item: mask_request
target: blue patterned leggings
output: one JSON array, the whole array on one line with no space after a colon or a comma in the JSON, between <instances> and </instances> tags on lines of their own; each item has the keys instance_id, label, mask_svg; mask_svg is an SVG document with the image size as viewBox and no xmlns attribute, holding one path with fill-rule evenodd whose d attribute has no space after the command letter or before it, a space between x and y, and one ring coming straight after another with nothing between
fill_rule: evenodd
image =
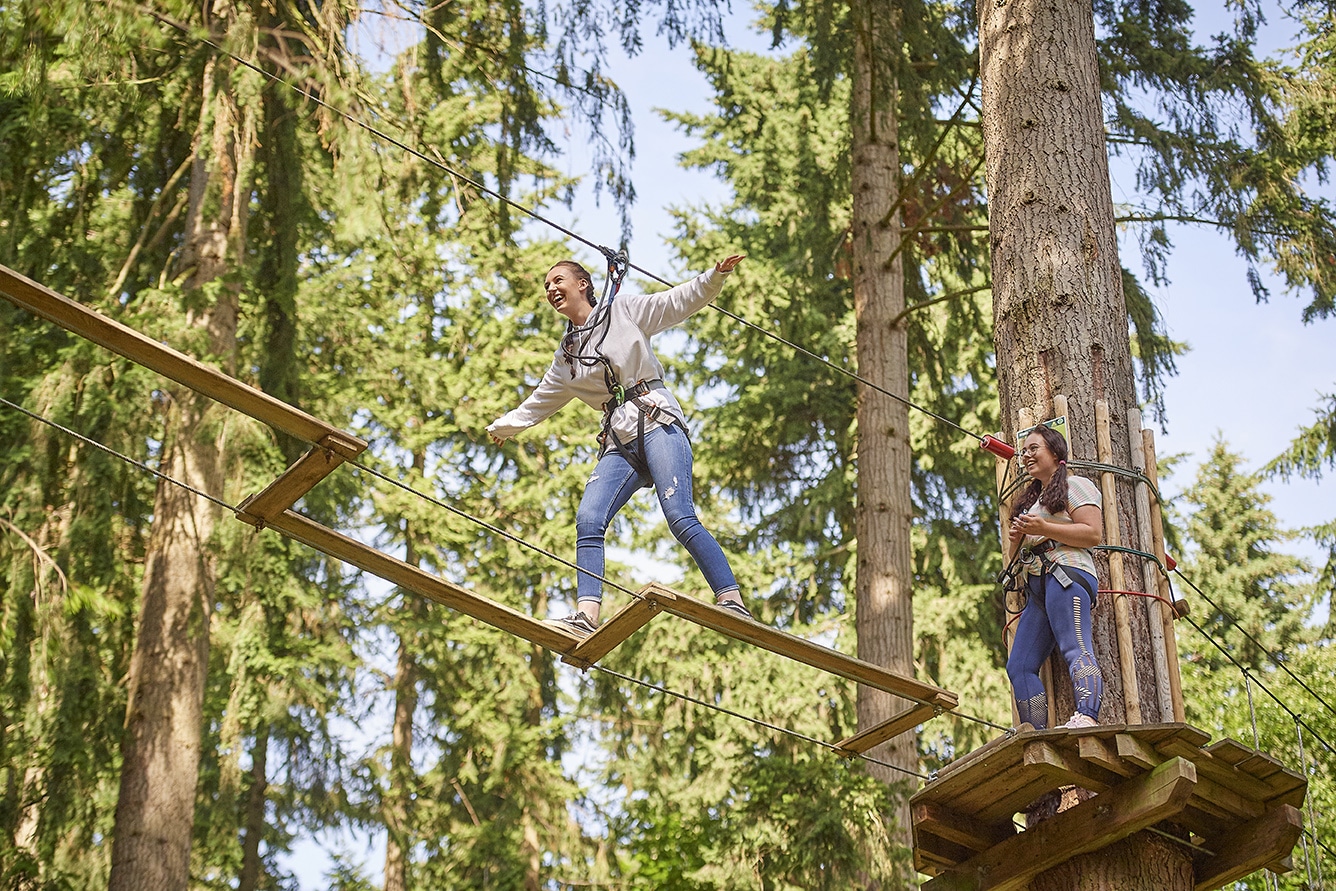
<instances>
[{"instance_id":1,"label":"blue patterned leggings","mask_svg":"<svg viewBox=\"0 0 1336 891\"><path fill-rule=\"evenodd\" d=\"M1063 570L1072 578L1067 588L1050 573L1029 577L1027 584L1028 599L1017 625L1016 634L1007 664L1007 671L1012 684L1020 721L1041 730L1048 725L1047 695L1038 672L1055 647L1060 649L1068 665L1078 711L1097 720L1103 691L1103 677L1091 647L1091 591L1097 590L1098 582L1089 573L1064 565ZM1090 586L1089 591L1077 578L1085 578Z\"/></svg>"}]
</instances>

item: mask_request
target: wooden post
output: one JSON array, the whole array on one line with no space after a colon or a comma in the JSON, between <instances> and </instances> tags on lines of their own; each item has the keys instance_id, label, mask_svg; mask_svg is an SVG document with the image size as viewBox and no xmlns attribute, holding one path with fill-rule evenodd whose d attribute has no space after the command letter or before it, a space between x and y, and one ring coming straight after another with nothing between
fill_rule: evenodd
<instances>
[{"instance_id":1,"label":"wooden post","mask_svg":"<svg viewBox=\"0 0 1336 891\"><path fill-rule=\"evenodd\" d=\"M1142 431L1145 473L1150 482L1148 494L1154 500L1151 506L1152 538L1151 552L1157 555L1167 570L1167 558L1164 545L1162 510L1158 495L1157 461L1153 431L1147 428ZM1185 717L1175 633L1173 623L1177 610L1177 604L1161 612L1161 623L1167 657L1168 677L1174 722L1183 722ZM1158 573L1157 578L1159 594L1166 600L1171 599L1171 590L1166 573Z\"/></svg>"},{"instance_id":2,"label":"wooden post","mask_svg":"<svg viewBox=\"0 0 1336 891\"><path fill-rule=\"evenodd\" d=\"M1174 713L1169 676L1168 660L1177 657L1167 651L1164 634L1163 613L1169 607L1161 600L1147 600L1154 672L1156 683L1155 700L1158 705L1158 722L1171 721ZM1135 487L1135 501L1138 525L1138 538L1140 549L1155 553L1148 486L1144 481L1137 481ZM1133 408L1128 411L1128 428L1133 468L1144 475L1146 466L1140 409ZM1142 579L1141 590L1149 594L1157 593L1160 580L1157 566L1143 558L1139 563Z\"/></svg>"},{"instance_id":3,"label":"wooden post","mask_svg":"<svg viewBox=\"0 0 1336 891\"><path fill-rule=\"evenodd\" d=\"M1131 724L1143 724L1131 629L1130 608L1125 594L1114 593L1115 626L1119 652L1119 664L1124 688L1125 722ZM1105 544L1115 547L1122 547L1115 481L1112 473L1105 471L1100 474L1100 483L1104 506ZM1114 463L1108 404L1105 400L1096 400L1097 461L1108 464ZM1123 555L1112 551L1109 556L1110 586L1116 593L1126 589Z\"/></svg>"}]
</instances>

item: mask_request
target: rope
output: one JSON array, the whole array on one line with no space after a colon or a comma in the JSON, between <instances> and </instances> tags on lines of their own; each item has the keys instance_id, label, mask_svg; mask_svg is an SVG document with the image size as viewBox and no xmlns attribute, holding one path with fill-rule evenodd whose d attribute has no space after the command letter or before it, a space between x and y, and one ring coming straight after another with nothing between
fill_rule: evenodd
<instances>
[{"instance_id":1,"label":"rope","mask_svg":"<svg viewBox=\"0 0 1336 891\"><path fill-rule=\"evenodd\" d=\"M1295 721L1302 723L1303 727L1330 752L1336 756L1336 748L1318 733L1311 725L1306 722L1277 696L1258 678L1252 676L1246 668L1221 644L1195 621L1189 613L1183 616L1196 630L1212 644L1247 677L1252 677L1253 681L1279 706Z\"/></svg>"}]
</instances>

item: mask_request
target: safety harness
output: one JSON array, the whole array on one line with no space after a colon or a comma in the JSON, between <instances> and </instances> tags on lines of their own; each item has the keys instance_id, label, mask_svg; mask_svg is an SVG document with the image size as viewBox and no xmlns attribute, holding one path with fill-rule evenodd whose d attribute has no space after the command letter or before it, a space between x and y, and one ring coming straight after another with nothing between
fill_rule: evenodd
<instances>
[{"instance_id":1,"label":"safety harness","mask_svg":"<svg viewBox=\"0 0 1336 891\"><path fill-rule=\"evenodd\" d=\"M1065 588L1069 588L1073 582L1072 576L1068 574L1062 565L1054 562L1047 554L1059 545L1053 539L1046 539L1038 545L1020 548L1004 570L998 575L998 581L1007 591L1014 590L1022 595L1022 611L1028 596L1028 586L1021 581L1021 568L1037 558L1041 568L1039 575L1042 587L1044 576L1051 575ZM1078 574L1075 579L1088 593L1093 607L1097 599L1097 593L1082 574Z\"/></svg>"},{"instance_id":2,"label":"safety harness","mask_svg":"<svg viewBox=\"0 0 1336 891\"><path fill-rule=\"evenodd\" d=\"M601 459L611 447L615 449L643 476L649 476L648 466L644 459L619 438L612 426L613 411L630 401L639 409L636 442L644 441L646 418L665 426L676 425L687 432L680 419L645 398L651 390L666 389L663 379L641 380L628 387L621 383L611 363L603 353L602 346L610 330L611 308L629 266L629 258L625 249L614 251L607 247L599 246L609 263L603 298L596 303L594 313L584 326L578 328L568 321L567 331L562 340L561 348L574 379L576 362L585 367L602 366L605 382L610 398L603 405L602 427L598 437ZM583 352L585 348L593 349L591 353Z\"/></svg>"}]
</instances>

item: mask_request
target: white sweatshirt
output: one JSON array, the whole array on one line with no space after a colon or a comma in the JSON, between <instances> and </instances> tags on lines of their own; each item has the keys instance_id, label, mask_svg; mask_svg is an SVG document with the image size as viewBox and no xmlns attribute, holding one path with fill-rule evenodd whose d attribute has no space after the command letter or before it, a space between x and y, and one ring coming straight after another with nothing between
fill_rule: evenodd
<instances>
[{"instance_id":1,"label":"white sweatshirt","mask_svg":"<svg viewBox=\"0 0 1336 891\"><path fill-rule=\"evenodd\" d=\"M662 379L663 367L651 349L650 337L677 324L713 301L722 290L725 274L711 269L691 280L662 292L646 295L617 295L611 303L608 335L602 339L601 354L612 364L618 383L628 389L641 381ZM605 382L603 364L570 363L559 345L552 363L536 389L519 406L488 425L487 432L505 439L550 417L575 397L601 412L611 397ZM634 439L638 432L641 409L630 400L613 411L612 429L624 443ZM579 355L592 356L601 335L599 318L609 309L600 305L582 328L576 329ZM683 409L667 389L651 389L641 400L654 405L685 424ZM646 416L644 428L646 432L660 425Z\"/></svg>"}]
</instances>

